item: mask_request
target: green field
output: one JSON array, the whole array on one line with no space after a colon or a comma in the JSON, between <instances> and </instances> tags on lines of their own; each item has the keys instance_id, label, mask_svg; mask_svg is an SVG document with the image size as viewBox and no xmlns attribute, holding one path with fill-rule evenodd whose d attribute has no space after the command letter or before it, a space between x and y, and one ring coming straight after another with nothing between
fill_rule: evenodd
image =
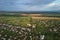
<instances>
[{"instance_id":1,"label":"green field","mask_svg":"<svg viewBox=\"0 0 60 40\"><path fill-rule=\"evenodd\" d=\"M6 15L5 16L4 15L2 16L2 15L0 16L0 31L1 33L0 33L1 40L2 40L2 38L6 38L6 40L10 38L11 40L15 40L16 39L16 40L19 40L20 39L20 40L24 40L25 39L25 40L31 40L32 39L32 40L40 40L40 35L45 35L44 40L60 40L60 17L59 17L60 15L58 17L57 16L53 17L51 16L51 17L48 17L48 16L46 17L44 16L44 17L42 16L42 17L33 17L33 16L27 16L25 17L25 16L11 16L11 15L8 16L8 15L6 16ZM11 26L11 28L9 26ZM20 26L21 28L19 28ZM21 34L19 34L21 32ZM23 30L22 30L23 27ZM31 35L31 38L30 38ZM9 25L7 26L7 25ZM4 31L2 32L2 31ZM24 31L22 32L22 31ZM6 35L8 35L6 36ZM10 36L12 36L10 37ZM18 27L18 28L17 27ZM12 28L13 28L13 29ZM14 30L15 30L15 31Z\"/></svg>"}]
</instances>

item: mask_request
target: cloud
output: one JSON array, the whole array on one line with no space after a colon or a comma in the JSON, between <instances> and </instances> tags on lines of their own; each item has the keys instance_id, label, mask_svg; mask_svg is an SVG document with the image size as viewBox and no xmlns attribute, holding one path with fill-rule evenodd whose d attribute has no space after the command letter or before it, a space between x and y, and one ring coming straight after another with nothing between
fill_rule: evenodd
<instances>
[{"instance_id":1,"label":"cloud","mask_svg":"<svg viewBox=\"0 0 60 40\"><path fill-rule=\"evenodd\" d=\"M59 2L57 1L55 1L47 5L45 5L44 9L49 10L47 11L51 11L60 10L60 4L59 6L60 2L59 4L60 0Z\"/></svg>"},{"instance_id":2,"label":"cloud","mask_svg":"<svg viewBox=\"0 0 60 40\"><path fill-rule=\"evenodd\" d=\"M60 1L58 0L0 0L0 10L11 11L45 11L56 10L60 10L60 6L58 5L60 5Z\"/></svg>"}]
</instances>

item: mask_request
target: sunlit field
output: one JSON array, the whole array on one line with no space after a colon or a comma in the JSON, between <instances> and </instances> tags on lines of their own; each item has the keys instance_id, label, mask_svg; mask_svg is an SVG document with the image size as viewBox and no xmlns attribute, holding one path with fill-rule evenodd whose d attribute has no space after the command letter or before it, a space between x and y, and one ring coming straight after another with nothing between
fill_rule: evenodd
<instances>
[{"instance_id":1,"label":"sunlit field","mask_svg":"<svg viewBox=\"0 0 60 40\"><path fill-rule=\"evenodd\" d=\"M60 16L58 15L53 15L51 14L47 16L46 14L42 15L44 14L22 14L18 15L0 15L0 40L60 40Z\"/></svg>"}]
</instances>

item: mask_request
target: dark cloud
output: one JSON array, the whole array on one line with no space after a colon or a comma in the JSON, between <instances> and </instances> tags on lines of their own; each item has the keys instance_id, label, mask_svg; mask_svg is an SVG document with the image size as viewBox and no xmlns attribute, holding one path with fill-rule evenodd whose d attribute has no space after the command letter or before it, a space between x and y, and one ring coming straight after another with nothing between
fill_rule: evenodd
<instances>
[{"instance_id":1,"label":"dark cloud","mask_svg":"<svg viewBox=\"0 0 60 40\"><path fill-rule=\"evenodd\" d=\"M21 10L25 10L25 11L30 10L31 11L32 9L29 8L35 8L35 11L37 9L37 10L40 9L42 5L46 5L50 3L51 3L56 0L0 0L0 10L3 10L3 11L6 10L6 11L21 11ZM26 10L26 9L28 9ZM36 7L36 8L35 7ZM33 11L34 11L34 10Z\"/></svg>"}]
</instances>

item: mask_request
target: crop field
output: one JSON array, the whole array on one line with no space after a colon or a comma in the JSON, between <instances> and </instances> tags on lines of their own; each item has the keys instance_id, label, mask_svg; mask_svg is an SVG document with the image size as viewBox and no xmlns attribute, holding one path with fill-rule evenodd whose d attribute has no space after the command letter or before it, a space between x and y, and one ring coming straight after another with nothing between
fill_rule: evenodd
<instances>
[{"instance_id":1,"label":"crop field","mask_svg":"<svg viewBox=\"0 0 60 40\"><path fill-rule=\"evenodd\" d=\"M60 40L60 16L56 17L58 16L52 16L54 17L50 16L42 16L40 15L38 16L30 14L29 16L29 14L25 15L25 14L22 16L15 16L11 15L13 16L10 15L6 16L8 15L4 15L2 16L1 14L0 19L0 40Z\"/></svg>"}]
</instances>

